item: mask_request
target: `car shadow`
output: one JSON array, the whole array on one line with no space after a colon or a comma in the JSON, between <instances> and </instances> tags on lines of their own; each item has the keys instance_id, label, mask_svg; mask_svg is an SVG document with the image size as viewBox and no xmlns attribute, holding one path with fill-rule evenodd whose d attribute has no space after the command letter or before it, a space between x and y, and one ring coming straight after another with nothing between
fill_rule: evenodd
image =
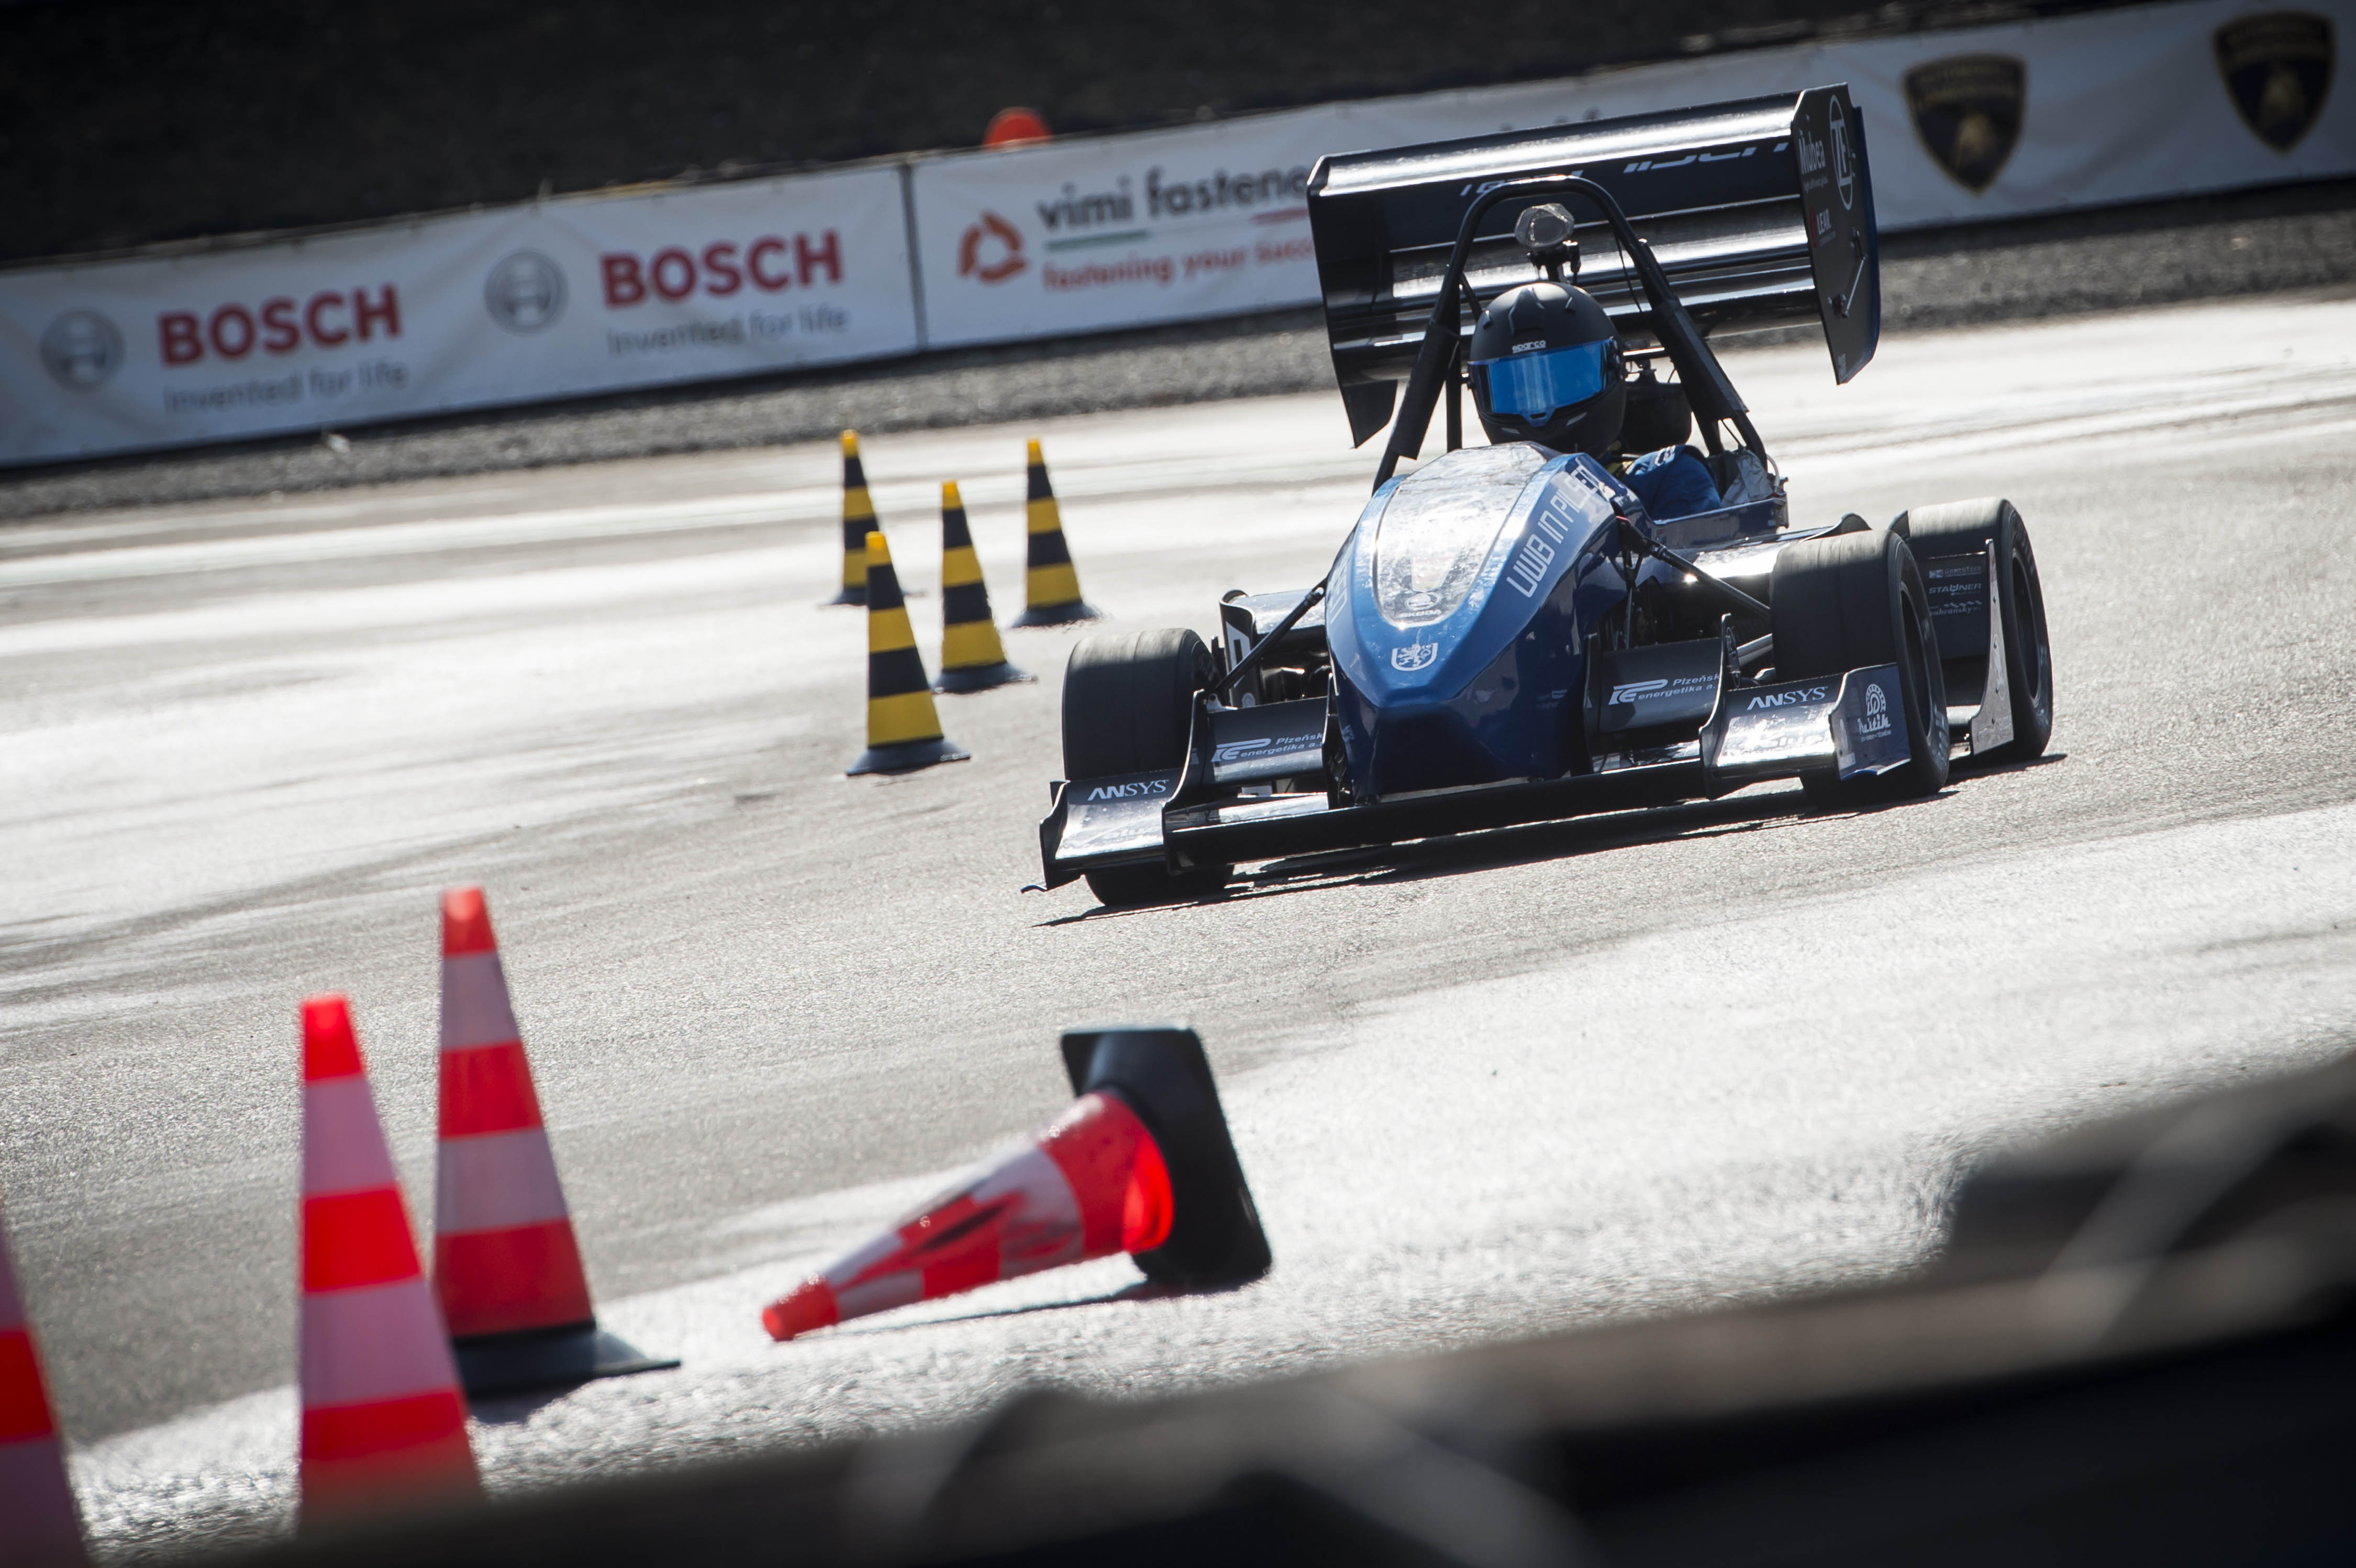
<instances>
[{"instance_id":1,"label":"car shadow","mask_svg":"<svg viewBox=\"0 0 2356 1568\"><path fill-rule=\"evenodd\" d=\"M839 1336L904 1332L916 1327L980 1322L1127 1302L1141 1302L1197 1296L1208 1297L1232 1294L1258 1282L1188 1288L1142 1279L1118 1290L1083 1297L1037 1303L898 1323L868 1323L856 1319L833 1330Z\"/></svg>"},{"instance_id":2,"label":"car shadow","mask_svg":"<svg viewBox=\"0 0 2356 1568\"><path fill-rule=\"evenodd\" d=\"M1649 843L1776 831L1930 804L1953 795L1954 784L1929 797L1858 800L1822 810L1812 808L1795 784L1787 789L1590 817L1497 828L1395 845L1344 849L1272 861L1209 895L1134 906L1103 906L1037 922L1042 929L1354 886L1390 886L1590 854ZM1957 761L1951 775L1956 781L2022 772L2065 761L2069 754L2054 752L2022 760Z\"/></svg>"},{"instance_id":3,"label":"car shadow","mask_svg":"<svg viewBox=\"0 0 2356 1568\"><path fill-rule=\"evenodd\" d=\"M520 1393L491 1395L467 1400L469 1413L476 1422L491 1426L520 1426L528 1423L538 1412L574 1392L593 1379Z\"/></svg>"},{"instance_id":4,"label":"car shadow","mask_svg":"<svg viewBox=\"0 0 2356 1568\"><path fill-rule=\"evenodd\" d=\"M1547 861L1569 859L1648 843L1771 831L1798 825L1808 818L1803 797L1795 789L1711 802L1693 802L1610 815L1497 828L1373 851L1350 851L1272 863L1228 890L1231 899L1248 899L1344 886L1395 886Z\"/></svg>"}]
</instances>

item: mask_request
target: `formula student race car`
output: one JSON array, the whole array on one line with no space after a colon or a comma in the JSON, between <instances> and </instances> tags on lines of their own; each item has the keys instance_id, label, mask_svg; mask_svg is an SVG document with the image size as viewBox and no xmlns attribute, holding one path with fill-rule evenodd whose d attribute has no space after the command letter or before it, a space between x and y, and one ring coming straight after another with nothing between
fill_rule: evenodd
<instances>
[{"instance_id":1,"label":"formula student race car","mask_svg":"<svg viewBox=\"0 0 2356 1568\"><path fill-rule=\"evenodd\" d=\"M1225 596L1215 647L1186 629L1093 637L1074 650L1063 694L1064 772L1040 833L1048 886L1083 876L1108 904L1188 897L1222 886L1235 864L1719 796L1762 779L1796 779L1815 804L1928 794L1947 783L1951 757L2036 757L2051 727L2051 661L2040 581L2027 530L2010 503L1993 499L1912 510L1889 523L1792 529L1783 483L1707 334L1818 325L1844 384L1873 357L1879 322L1877 238L1862 125L1845 85L1776 98L1321 159L1307 196L1333 361L1356 441L1392 426L1372 495L1324 579L1305 590ZM1613 465L1519 440L1466 448L1461 435L1470 334L1488 301L1563 271L1602 311L1631 392L1679 400L1673 429L1699 429L1717 506L1655 520ZM1446 453L1401 474L1446 395Z\"/></svg>"}]
</instances>

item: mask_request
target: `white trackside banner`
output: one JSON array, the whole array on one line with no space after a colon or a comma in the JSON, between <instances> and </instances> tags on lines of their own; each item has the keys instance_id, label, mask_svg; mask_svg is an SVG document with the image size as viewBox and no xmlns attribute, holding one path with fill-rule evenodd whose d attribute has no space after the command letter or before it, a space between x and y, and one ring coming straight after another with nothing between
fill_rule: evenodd
<instances>
[{"instance_id":1,"label":"white trackside banner","mask_svg":"<svg viewBox=\"0 0 2356 1568\"><path fill-rule=\"evenodd\" d=\"M925 160L911 174L929 343L941 346L1073 333L1315 302L1318 289L1301 188L1319 155L1470 136L1847 83L1866 121L1878 217L1884 229L1950 224L2356 172L2356 85L2332 85L2356 0L2292 10L2239 0L2195 0L1993 27L1737 52L1601 72L1569 80L1323 106L1221 124Z\"/></svg>"},{"instance_id":2,"label":"white trackside banner","mask_svg":"<svg viewBox=\"0 0 2356 1568\"><path fill-rule=\"evenodd\" d=\"M1847 83L1866 124L1878 216L1886 229L1944 225L2356 173L2356 85L2344 69L2356 0L2173 0L2032 21L1726 53L1542 82L1319 106L1204 124L776 179L598 197L193 253L0 272L0 466L187 444L995 341L1029 339L1312 304L1319 295L1302 188L1321 155L1441 140Z\"/></svg>"},{"instance_id":3,"label":"white trackside banner","mask_svg":"<svg viewBox=\"0 0 2356 1568\"><path fill-rule=\"evenodd\" d=\"M2291 9L2244 0L2194 0L1998 26L1728 54L1593 74L1586 78L1398 101L1398 113L1424 140L1622 115L1846 82L1865 120L1878 221L1884 230L1946 225L2356 173L2356 90L2333 81L2356 15L2356 0Z\"/></svg>"},{"instance_id":4,"label":"white trackside banner","mask_svg":"<svg viewBox=\"0 0 2356 1568\"><path fill-rule=\"evenodd\" d=\"M1304 187L1322 152L1417 139L1387 100L1253 117L1207 125L927 160L912 167L911 193L929 343L943 346L1041 337L1298 305L1314 299L1317 287Z\"/></svg>"},{"instance_id":5,"label":"white trackside banner","mask_svg":"<svg viewBox=\"0 0 2356 1568\"><path fill-rule=\"evenodd\" d=\"M890 166L621 198L570 200L240 249L0 274L0 464L162 446L909 352L918 347L900 171Z\"/></svg>"}]
</instances>

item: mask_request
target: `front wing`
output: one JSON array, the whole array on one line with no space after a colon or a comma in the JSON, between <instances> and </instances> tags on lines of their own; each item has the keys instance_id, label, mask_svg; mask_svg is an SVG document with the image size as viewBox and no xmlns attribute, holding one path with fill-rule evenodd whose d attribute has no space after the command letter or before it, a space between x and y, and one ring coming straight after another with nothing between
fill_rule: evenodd
<instances>
[{"instance_id":1,"label":"front wing","mask_svg":"<svg viewBox=\"0 0 2356 1568\"><path fill-rule=\"evenodd\" d=\"M1854 670L1842 676L1754 687L1736 683L1722 665L1717 703L1697 738L1672 746L1604 755L1587 774L1416 792L1357 804L1333 805L1317 737L1324 733L1324 699L1232 709L1199 703L1188 757L1180 769L1055 782L1040 832L1044 881L1052 889L1093 870L1160 862L1173 872L1712 798L1758 780L1830 769L1844 779L1886 772L1910 760L1894 664Z\"/></svg>"}]
</instances>

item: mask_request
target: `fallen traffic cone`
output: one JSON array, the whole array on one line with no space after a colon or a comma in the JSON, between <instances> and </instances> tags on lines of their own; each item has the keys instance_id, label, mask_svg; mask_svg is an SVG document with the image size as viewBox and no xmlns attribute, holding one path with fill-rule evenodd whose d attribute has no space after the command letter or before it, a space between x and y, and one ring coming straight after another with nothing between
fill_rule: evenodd
<instances>
[{"instance_id":1,"label":"fallen traffic cone","mask_svg":"<svg viewBox=\"0 0 2356 1568\"><path fill-rule=\"evenodd\" d=\"M946 742L884 538L879 531L867 534L869 636L867 747L846 771L850 775L911 770L938 763L969 759L969 754Z\"/></svg>"},{"instance_id":2,"label":"fallen traffic cone","mask_svg":"<svg viewBox=\"0 0 2356 1568\"><path fill-rule=\"evenodd\" d=\"M1027 541L1026 611L1013 624L1023 627L1056 625L1101 618L1101 612L1083 602L1076 573L1063 532L1058 506L1052 489L1039 441L1031 440L1027 449Z\"/></svg>"},{"instance_id":3,"label":"fallen traffic cone","mask_svg":"<svg viewBox=\"0 0 2356 1568\"><path fill-rule=\"evenodd\" d=\"M0 1219L0 1568L78 1568L87 1561L75 1498L68 1476L34 1338L15 1279L4 1219Z\"/></svg>"},{"instance_id":4,"label":"fallen traffic cone","mask_svg":"<svg viewBox=\"0 0 2356 1568\"><path fill-rule=\"evenodd\" d=\"M937 1200L833 1264L764 1310L763 1325L781 1341L847 1319L1123 1251L1155 1283L1189 1287L1243 1283L1267 1273L1271 1256L1237 1161L1200 1042L1191 1029L1154 1028L1071 1032L1062 1036L1063 1057L1078 1101L1027 1150Z\"/></svg>"},{"instance_id":5,"label":"fallen traffic cone","mask_svg":"<svg viewBox=\"0 0 2356 1568\"><path fill-rule=\"evenodd\" d=\"M1036 679L1009 663L991 611L987 592L956 481L943 484L942 516L943 536L942 598L944 624L940 677L933 689L944 693L969 693Z\"/></svg>"},{"instance_id":6,"label":"fallen traffic cone","mask_svg":"<svg viewBox=\"0 0 2356 1568\"><path fill-rule=\"evenodd\" d=\"M878 525L863 473L856 433L846 429L840 435L843 462L843 491L841 511L843 551L841 591L827 603L830 605L864 605L867 601L866 562L866 538Z\"/></svg>"},{"instance_id":7,"label":"fallen traffic cone","mask_svg":"<svg viewBox=\"0 0 2356 1568\"><path fill-rule=\"evenodd\" d=\"M303 1004L304 1089L300 1366L302 1520L305 1525L360 1514L401 1501L455 1500L480 1496L479 1482L466 1425L466 1415L443 1323L424 1277L344 996L313 996Z\"/></svg>"},{"instance_id":8,"label":"fallen traffic cone","mask_svg":"<svg viewBox=\"0 0 2356 1568\"><path fill-rule=\"evenodd\" d=\"M464 887L444 894L439 1132L434 1283L466 1394L478 1398L675 1367L678 1360L649 1358L596 1326L584 1272L480 887Z\"/></svg>"}]
</instances>

